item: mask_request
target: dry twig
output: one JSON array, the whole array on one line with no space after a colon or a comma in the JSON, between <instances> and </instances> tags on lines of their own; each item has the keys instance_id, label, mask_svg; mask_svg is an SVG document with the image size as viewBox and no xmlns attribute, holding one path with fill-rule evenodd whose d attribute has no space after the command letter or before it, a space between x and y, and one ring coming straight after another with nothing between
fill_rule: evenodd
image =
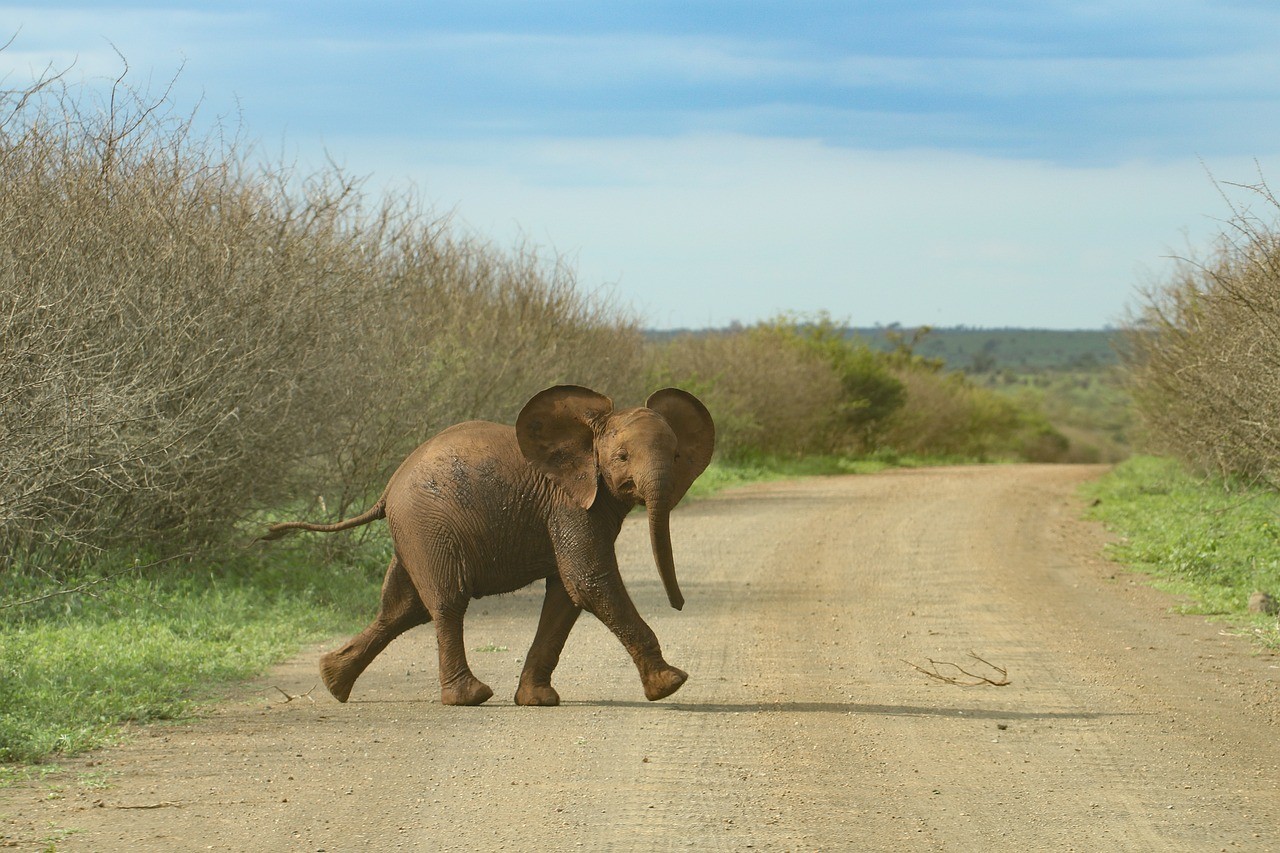
<instances>
[{"instance_id":1,"label":"dry twig","mask_svg":"<svg viewBox=\"0 0 1280 853\"><path fill-rule=\"evenodd\" d=\"M295 700L295 699L306 698L314 704L315 701L311 694L312 694L318 685L318 683L305 693L295 696L288 693L278 686L273 686L273 688L282 694L285 698L284 705Z\"/></svg>"},{"instance_id":2,"label":"dry twig","mask_svg":"<svg viewBox=\"0 0 1280 853\"><path fill-rule=\"evenodd\" d=\"M931 670L905 660L903 662L925 675L948 684L967 687L984 685L997 686L1007 686L1011 683L1006 669L995 665L984 659L971 650L968 656L999 674L998 679L971 672L954 663L943 661L928 660ZM939 671L938 667L948 667L958 674L946 674Z\"/></svg>"},{"instance_id":3,"label":"dry twig","mask_svg":"<svg viewBox=\"0 0 1280 853\"><path fill-rule=\"evenodd\" d=\"M162 801L154 803L136 804L113 804L109 805L102 801L98 801L99 807L106 807L124 810L144 810L174 807L181 807L181 803L172 801Z\"/></svg>"}]
</instances>

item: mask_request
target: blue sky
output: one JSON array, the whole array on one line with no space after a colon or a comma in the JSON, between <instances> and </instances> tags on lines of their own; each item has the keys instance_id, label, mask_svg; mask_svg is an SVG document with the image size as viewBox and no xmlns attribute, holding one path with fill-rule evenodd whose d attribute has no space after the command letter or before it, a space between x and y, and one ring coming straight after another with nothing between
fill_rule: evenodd
<instances>
[{"instance_id":1,"label":"blue sky","mask_svg":"<svg viewBox=\"0 0 1280 853\"><path fill-rule=\"evenodd\" d=\"M116 49L129 60L133 84L160 88L181 68L174 99L207 119L232 117L267 150L318 167L327 155L378 190L413 185L435 209L504 246L525 239L574 258L582 287L606 292L659 328L715 326L819 309L854 323L1095 328L1120 321L1137 288L1168 274L1168 256L1206 245L1232 211L1212 180L1248 183L1280 171L1280 5L1272 2L771 2L283 2L45 2L0 8L0 38L17 35L0 60L7 87L18 85L51 64L104 87L121 69Z\"/></svg>"}]
</instances>

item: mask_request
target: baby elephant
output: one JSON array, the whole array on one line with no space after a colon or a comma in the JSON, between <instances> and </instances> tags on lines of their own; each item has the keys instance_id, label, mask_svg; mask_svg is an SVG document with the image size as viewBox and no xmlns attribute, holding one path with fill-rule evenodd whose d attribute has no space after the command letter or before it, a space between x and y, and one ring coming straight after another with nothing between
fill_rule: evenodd
<instances>
[{"instance_id":1,"label":"baby elephant","mask_svg":"<svg viewBox=\"0 0 1280 853\"><path fill-rule=\"evenodd\" d=\"M512 591L545 577L546 593L536 634L526 659L514 701L523 705L557 705L560 699L550 680L571 628L583 608L594 614L615 634L633 658L649 701L670 696L686 681L687 673L666 663L655 635L635 609L620 575L613 547L626 514L639 503L646 506L653 556L671 605L680 610L684 601L675 576L668 515L709 462L714 446L715 427L705 406L695 396L673 387L654 392L643 407L614 410L611 399L581 386L556 386L538 393L521 410L514 428L475 420L451 427L420 446L397 469L378 502L362 515L326 526L295 521L273 525L264 539L277 539L292 530L340 531L386 518L395 544L376 619L342 648L324 655L319 669L332 696L345 703L358 676L397 635L428 620L436 623L442 703L474 706L492 697L492 690L470 671L463 642L463 619L470 599Z\"/></svg>"}]
</instances>

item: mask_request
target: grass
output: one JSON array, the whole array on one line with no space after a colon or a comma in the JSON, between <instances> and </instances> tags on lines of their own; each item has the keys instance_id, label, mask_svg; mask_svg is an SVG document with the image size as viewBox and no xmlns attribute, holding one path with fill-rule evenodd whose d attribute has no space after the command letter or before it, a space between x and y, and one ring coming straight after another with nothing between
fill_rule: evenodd
<instances>
[{"instance_id":1,"label":"grass","mask_svg":"<svg viewBox=\"0 0 1280 853\"><path fill-rule=\"evenodd\" d=\"M181 719L227 683L248 677L295 651L302 644L363 623L377 597L384 561L376 554L364 553L351 562L320 560L301 547L253 553L226 567L152 570L148 575L130 575L92 588L92 594L58 596L30 605L7 608L0 643L0 762L30 762L76 753L112 742L123 723ZM0 605L30 599L35 586L10 579Z\"/></svg>"},{"instance_id":2,"label":"grass","mask_svg":"<svg viewBox=\"0 0 1280 853\"><path fill-rule=\"evenodd\" d=\"M891 468L916 467L975 463L974 459L942 457L924 457L890 452L855 458L830 455L814 455L802 457L761 456L729 461L715 460L689 490L688 497L696 499L710 496L725 489L757 482L815 476L873 473Z\"/></svg>"},{"instance_id":3,"label":"grass","mask_svg":"<svg viewBox=\"0 0 1280 853\"><path fill-rule=\"evenodd\" d=\"M1186 598L1182 611L1221 617L1255 632L1263 644L1280 649L1280 631L1276 617L1251 614L1246 610L1250 594L1258 590L1280 596L1280 495L1265 488L1194 477L1175 461L1152 457L1135 457L1118 466L1112 473L1087 487L1087 493L1099 502L1091 513L1123 538L1112 549L1112 556L1121 563L1152 576L1159 587Z\"/></svg>"}]
</instances>

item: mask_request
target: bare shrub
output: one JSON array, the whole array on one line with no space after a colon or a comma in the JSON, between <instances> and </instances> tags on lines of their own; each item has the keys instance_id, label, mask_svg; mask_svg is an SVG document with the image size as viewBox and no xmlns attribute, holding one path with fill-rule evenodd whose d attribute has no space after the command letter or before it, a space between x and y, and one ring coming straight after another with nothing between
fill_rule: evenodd
<instances>
[{"instance_id":1,"label":"bare shrub","mask_svg":"<svg viewBox=\"0 0 1280 853\"><path fill-rule=\"evenodd\" d=\"M798 455L826 450L841 397L840 381L829 364L817 353L794 345L774 327L764 325L751 328L682 336L655 349L655 384L677 384L698 394L716 419L718 452L731 458L754 454Z\"/></svg>"},{"instance_id":2,"label":"bare shrub","mask_svg":"<svg viewBox=\"0 0 1280 853\"><path fill-rule=\"evenodd\" d=\"M553 381L572 381L638 396L643 347L635 324L603 301L581 294L568 267L521 248L507 253L472 237L458 236L408 196L370 203L357 182L335 168L308 176L256 164L243 144L218 132L197 138L190 119L174 114L164 95L152 99L115 82L101 98L90 88L72 90L52 76L24 90L0 92L0 552L13 559L40 557L50 566L75 562L98 550L123 546L175 551L224 540L238 518L306 496L339 512L379 487L407 449L442 425L474 416L509 419L524 398Z\"/></svg>"},{"instance_id":3,"label":"bare shrub","mask_svg":"<svg viewBox=\"0 0 1280 853\"><path fill-rule=\"evenodd\" d=\"M1181 458L1204 471L1280 483L1280 236L1273 224L1246 208L1236 207L1225 231L1203 257L1183 259L1167 281L1147 288L1127 327L1125 362L1129 385L1148 447ZM1280 204L1263 181L1241 188L1275 216Z\"/></svg>"},{"instance_id":4,"label":"bare shrub","mask_svg":"<svg viewBox=\"0 0 1280 853\"><path fill-rule=\"evenodd\" d=\"M286 481L291 454L270 453L297 424L280 416L300 390L295 383L279 381L282 370L323 369L323 290L296 288L299 276L318 276L326 289L341 295L342 262L332 253L336 209L280 210L276 200L246 180L240 164L213 144L202 146L188 139L189 125L161 114L159 107L116 86L108 104L76 102L59 86L12 115L0 131L0 269L1 411L0 510L5 550L22 552L39 545L76 551L165 535L201 538L233 494L246 502L279 498L267 490ZM246 482L236 472L251 465L262 474ZM331 189L339 203L348 186Z\"/></svg>"},{"instance_id":5,"label":"bare shrub","mask_svg":"<svg viewBox=\"0 0 1280 853\"><path fill-rule=\"evenodd\" d=\"M506 253L475 237L454 237L438 231L410 231L382 261L385 282L368 293L347 326L349 351L327 378L327 393L342 395L327 406L327 423L342 430L335 444L318 444L318 453L328 464L315 472L308 494L329 497L319 509L339 518L370 497L411 449L444 426L473 418L511 423L525 401L542 388L559 383L588 385L631 403L643 394L643 338L636 322L607 301L582 295L571 268L559 259L544 263L535 251L524 246Z\"/></svg>"}]
</instances>

